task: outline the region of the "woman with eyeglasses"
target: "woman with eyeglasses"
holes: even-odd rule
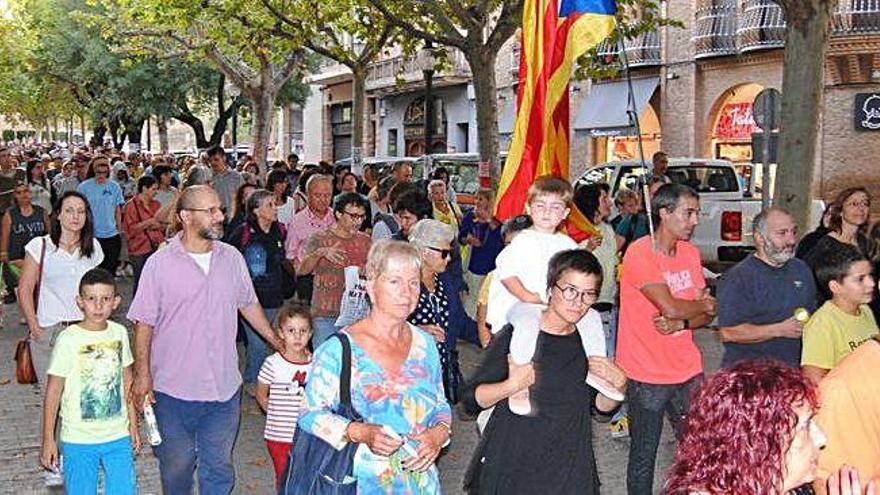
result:
[[[308,239],[301,253],[297,276],[313,274],[313,289],[311,299],[311,310],[314,317],[313,348],[317,349],[324,341],[341,329],[336,323],[340,315],[341,303],[346,288],[345,279],[345,268],[354,266],[363,271],[371,244],[371,236],[359,231],[369,209],[366,201],[359,193],[345,193],[337,197],[333,209],[336,223],[328,229],[317,232]]]
[[[417,222],[412,228],[409,235],[409,243],[419,248],[421,260],[421,288],[418,303],[414,311],[409,316],[408,321],[426,331],[435,339],[442,365],[444,389],[447,399],[452,403],[458,403],[460,375],[457,357],[451,350],[454,346],[450,340],[455,338],[455,334],[450,331],[450,295],[446,286],[441,280],[440,274],[446,270],[451,258],[452,243],[456,233],[453,227],[440,221],[431,219],[424,219]]]
[[[285,281],[282,263],[285,259],[284,244],[285,237],[283,228],[277,220],[275,203],[272,193],[263,189],[256,189],[246,201],[245,221],[232,232],[227,242],[239,249],[244,258],[259,301],[269,321],[273,321],[279,309],[284,303],[284,293],[282,285]],[[249,394],[254,395],[259,369],[267,354],[266,343],[245,319],[241,319],[247,340],[247,359],[243,378],[246,390]]]
[[[590,409],[594,405],[601,414],[610,414],[620,403],[606,394],[617,396],[625,388],[626,378],[622,371],[605,357],[586,356],[585,343],[576,325],[586,315],[597,298],[602,284],[602,267],[592,254],[582,249],[557,252],[550,260],[547,279],[548,302],[547,307],[522,303],[512,308],[510,321],[492,338],[482,363],[464,391],[463,400],[466,411],[473,413],[494,407],[465,477],[465,489],[472,494],[598,494],[599,480],[592,446]],[[511,342],[523,336],[536,336],[531,363],[519,365],[511,357]],[[528,387],[532,411],[527,415],[514,414],[510,409],[508,399]],[[594,396],[586,382],[587,373],[607,384],[606,391]]]

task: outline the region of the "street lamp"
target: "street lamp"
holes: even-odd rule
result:
[[[424,46],[420,52],[420,60],[425,81],[424,104],[424,133],[425,155],[430,154],[432,150],[432,142],[435,123],[433,97],[433,83],[434,67],[436,62],[431,41],[426,41]]]

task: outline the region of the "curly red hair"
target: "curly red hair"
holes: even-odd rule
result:
[[[696,394],[684,424],[684,434],[678,446],[674,463],[670,469],[663,493],[671,495],[688,494],[699,491],[715,494],[757,495],[770,493],[774,486],[779,493],[783,486],[785,457],[798,421],[796,407],[807,404],[814,410],[819,407],[815,386],[796,368],[792,368],[775,361],[760,360],[744,362],[730,369],[720,371],[709,379]]]

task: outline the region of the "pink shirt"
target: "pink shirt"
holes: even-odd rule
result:
[[[690,329],[667,335],[662,334],[655,329],[652,318],[661,311],[640,291],[643,287],[656,284],[666,284],[673,297],[684,300],[695,300],[700,296],[705,285],[699,253],[696,247],[686,241],[678,241],[675,248],[675,255],[671,257],[655,250],[650,235],[633,242],[624,256],[620,287],[620,310],[617,351],[617,360],[630,379],[649,384],[681,384],[703,372],[701,353],[693,341],[693,334]]]
[[[313,213],[310,208],[306,207],[294,215],[287,227],[287,236],[285,246],[287,259],[297,259],[301,258],[303,248],[307,240],[315,233],[327,230],[335,224],[335,217],[332,208],[329,208],[323,218],[320,218]]]
[[[167,247],[160,249],[149,258],[143,270],[138,289],[128,313],[128,319],[153,327],[151,350],[151,371],[155,390],[182,400],[195,401],[227,401],[236,393],[242,382],[238,367],[238,356],[236,345],[238,309],[258,302],[243,256],[233,246],[220,242],[214,242],[207,275],[184,248],[178,235],[169,241]]]

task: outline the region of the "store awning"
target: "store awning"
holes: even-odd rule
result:
[[[512,98],[507,98],[504,102],[500,109],[498,119],[498,124],[499,134],[513,134],[517,113],[516,96]]]
[[[610,136],[634,134],[635,130],[631,124],[627,113],[629,89],[627,81],[617,81],[613,82],[593,85],[587,98],[580,106],[573,125],[573,130],[588,130],[592,136]],[[660,82],[658,77],[631,80],[636,110],[640,115],[655,91]]]

